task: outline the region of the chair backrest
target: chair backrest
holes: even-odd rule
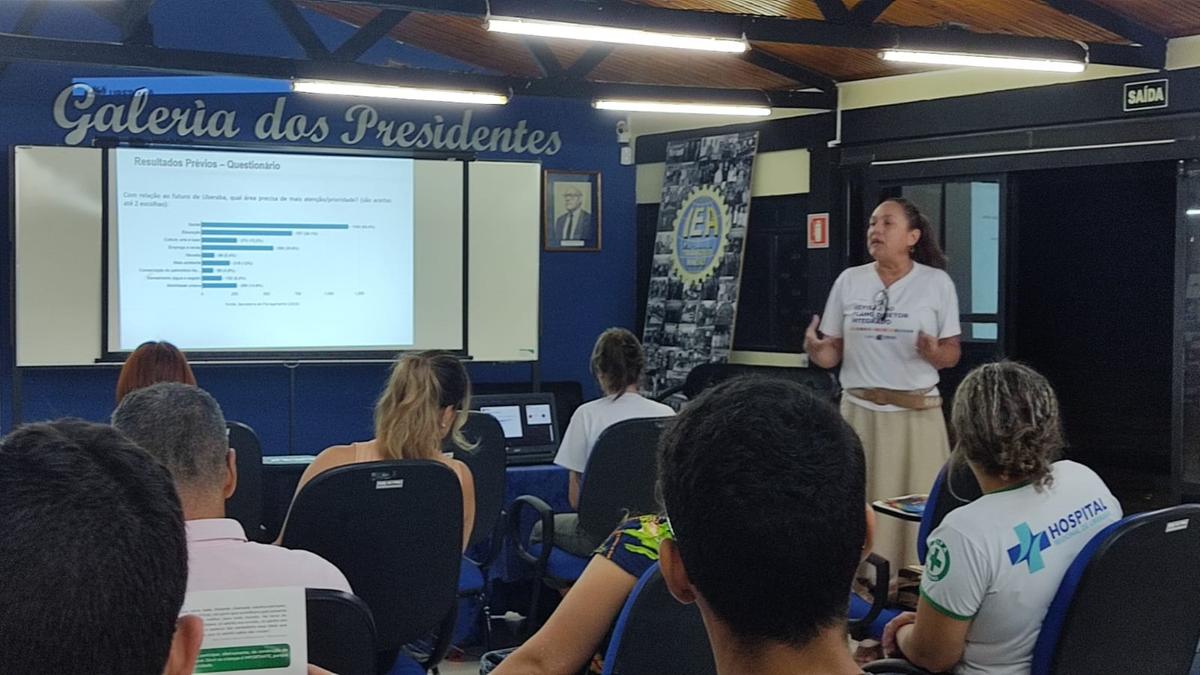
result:
[[[375,620],[379,650],[394,649],[424,636],[452,611],[457,594],[462,538],[462,495],[457,475],[442,462],[417,460],[358,463],[324,471],[302,488],[292,504],[282,542],[285,547],[307,550],[326,558],[343,572],[356,594],[370,607]]]
[[[941,523],[950,512],[977,499],[983,494],[975,476],[966,462],[950,460],[939,472],[929,493],[928,499],[919,526],[917,542],[917,551],[920,562],[924,564],[927,552],[927,538]]]
[[[376,668],[376,629],[370,609],[359,597],[345,592],[328,589],[306,589],[307,638],[308,662],[335,673],[374,673]]]
[[[1109,673],[1188,673],[1200,636],[1196,611],[1200,600],[1200,505],[1184,505],[1125,518],[1095,535],[1070,566],[1045,617],[1034,652],[1031,675],[1055,675]]]
[[[578,511],[579,516],[578,527],[599,545],[627,516],[653,514],[660,511],[655,489],[657,466],[657,443],[668,418],[639,418],[621,421],[606,428],[599,436],[586,464]]]
[[[692,399],[708,388],[733,377],[745,375],[753,375],[791,380],[813,389],[819,396],[834,401],[841,391],[836,378],[830,371],[816,368],[757,366],[723,363],[708,363],[695,366],[687,375],[682,391],[687,398]]]
[[[263,479],[262,452],[260,442],[254,430],[246,424],[235,421],[227,421],[228,440],[230,447],[236,450],[237,486],[235,492],[226,502],[226,515],[242,524],[250,540],[261,540],[263,517]]]
[[[474,545],[489,538],[494,534],[504,506],[506,487],[506,445],[503,430],[499,422],[492,415],[471,411],[463,428],[463,436],[475,446],[467,451],[456,446],[451,439],[447,439],[445,451],[453,453],[454,458],[466,464],[472,473],[475,491],[475,518],[469,545]]]
[[[660,675],[664,673],[686,673],[690,675],[716,675],[716,668],[709,641],[700,613],[695,604],[685,605],[678,602],[670,595],[656,563],[640,578],[624,605],[613,628],[612,637],[605,655],[603,675]]]

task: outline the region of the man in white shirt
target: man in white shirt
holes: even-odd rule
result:
[[[174,478],[186,521],[189,563],[187,591],[222,590],[263,587],[294,586],[351,591],[348,581],[335,566],[313,553],[249,542],[240,523],[225,517],[225,501],[235,492],[237,481],[234,449],[229,448],[225,421],[219,405],[208,393],[194,386],[175,383],[160,383],[128,393],[112,416],[112,424],[166,466]]]

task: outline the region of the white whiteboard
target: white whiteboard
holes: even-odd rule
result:
[[[15,208],[16,303],[15,308],[17,366],[56,366],[93,365],[101,356],[102,269],[102,151],[90,148],[19,146],[15,148],[14,194]],[[540,164],[510,162],[480,162],[470,165],[468,233],[468,352],[475,361],[530,361],[537,360],[540,245]],[[457,181],[462,171],[446,172]]]

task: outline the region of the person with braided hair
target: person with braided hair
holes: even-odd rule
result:
[[[575,412],[564,434],[554,463],[570,471],[568,500],[573,508],[577,508],[585,468],[593,447],[603,431],[614,424],[629,419],[673,416],[675,411],[669,406],[643,397],[638,392],[645,366],[645,356],[641,343],[630,331],[622,328],[609,328],[600,335],[594,346],[590,361],[590,371],[597,379],[605,396],[580,406]],[[556,545],[581,557],[589,555],[594,547],[582,533],[576,536],[578,519],[576,514],[556,514],[554,531]],[[533,534],[539,536],[540,529]]]
[[[973,370],[958,387],[951,418],[957,444],[951,461],[966,461],[981,486],[984,496],[949,513],[927,539],[928,549],[917,612],[901,614],[886,626],[884,648],[931,672],[951,671],[960,675],[1023,675],[1030,672],[1033,652],[1042,621],[1070,564],[1094,536],[1123,517],[1121,506],[1102,481],[1091,469],[1069,460],[1055,461],[1065,444],[1056,394],[1046,378],[1026,365],[1007,361],[983,365]]]

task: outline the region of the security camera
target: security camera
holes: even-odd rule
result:
[[[631,143],[631,132],[630,132],[628,120],[625,119],[617,120],[616,127],[617,140],[619,144],[627,144]]]

